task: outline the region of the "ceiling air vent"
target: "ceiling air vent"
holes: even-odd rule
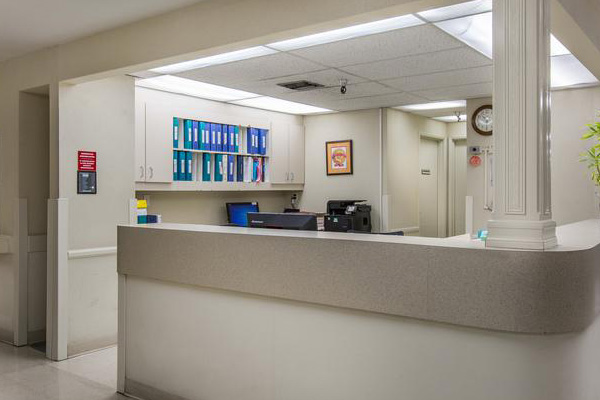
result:
[[[301,80],[299,81],[290,82],[284,83],[280,83],[276,85],[283,87],[284,87],[288,89],[299,91],[303,91],[315,89],[324,87],[325,86],[314,82],[310,82],[305,80]]]

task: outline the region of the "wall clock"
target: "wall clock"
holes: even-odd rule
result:
[[[493,110],[492,105],[485,105],[480,107],[473,113],[472,120],[472,126],[474,130],[478,133],[482,135],[488,136],[492,135],[493,131]]]

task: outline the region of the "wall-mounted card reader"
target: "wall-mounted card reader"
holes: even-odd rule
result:
[[[478,155],[482,154],[482,151],[480,146],[469,146],[468,151],[470,156],[471,155]]]

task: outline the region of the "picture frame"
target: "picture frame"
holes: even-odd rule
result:
[[[95,171],[77,171],[77,194],[86,194],[84,195],[90,194],[94,195],[97,194],[97,176]]]
[[[334,141],[326,142],[326,170],[327,176],[338,175],[353,175],[353,140],[343,140],[341,141]]]

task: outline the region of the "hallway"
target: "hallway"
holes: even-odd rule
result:
[[[0,400],[115,400],[127,398],[116,393],[117,348],[114,347],[71,359],[61,362],[52,362],[48,360],[39,352],[28,347],[17,348],[0,342]]]

